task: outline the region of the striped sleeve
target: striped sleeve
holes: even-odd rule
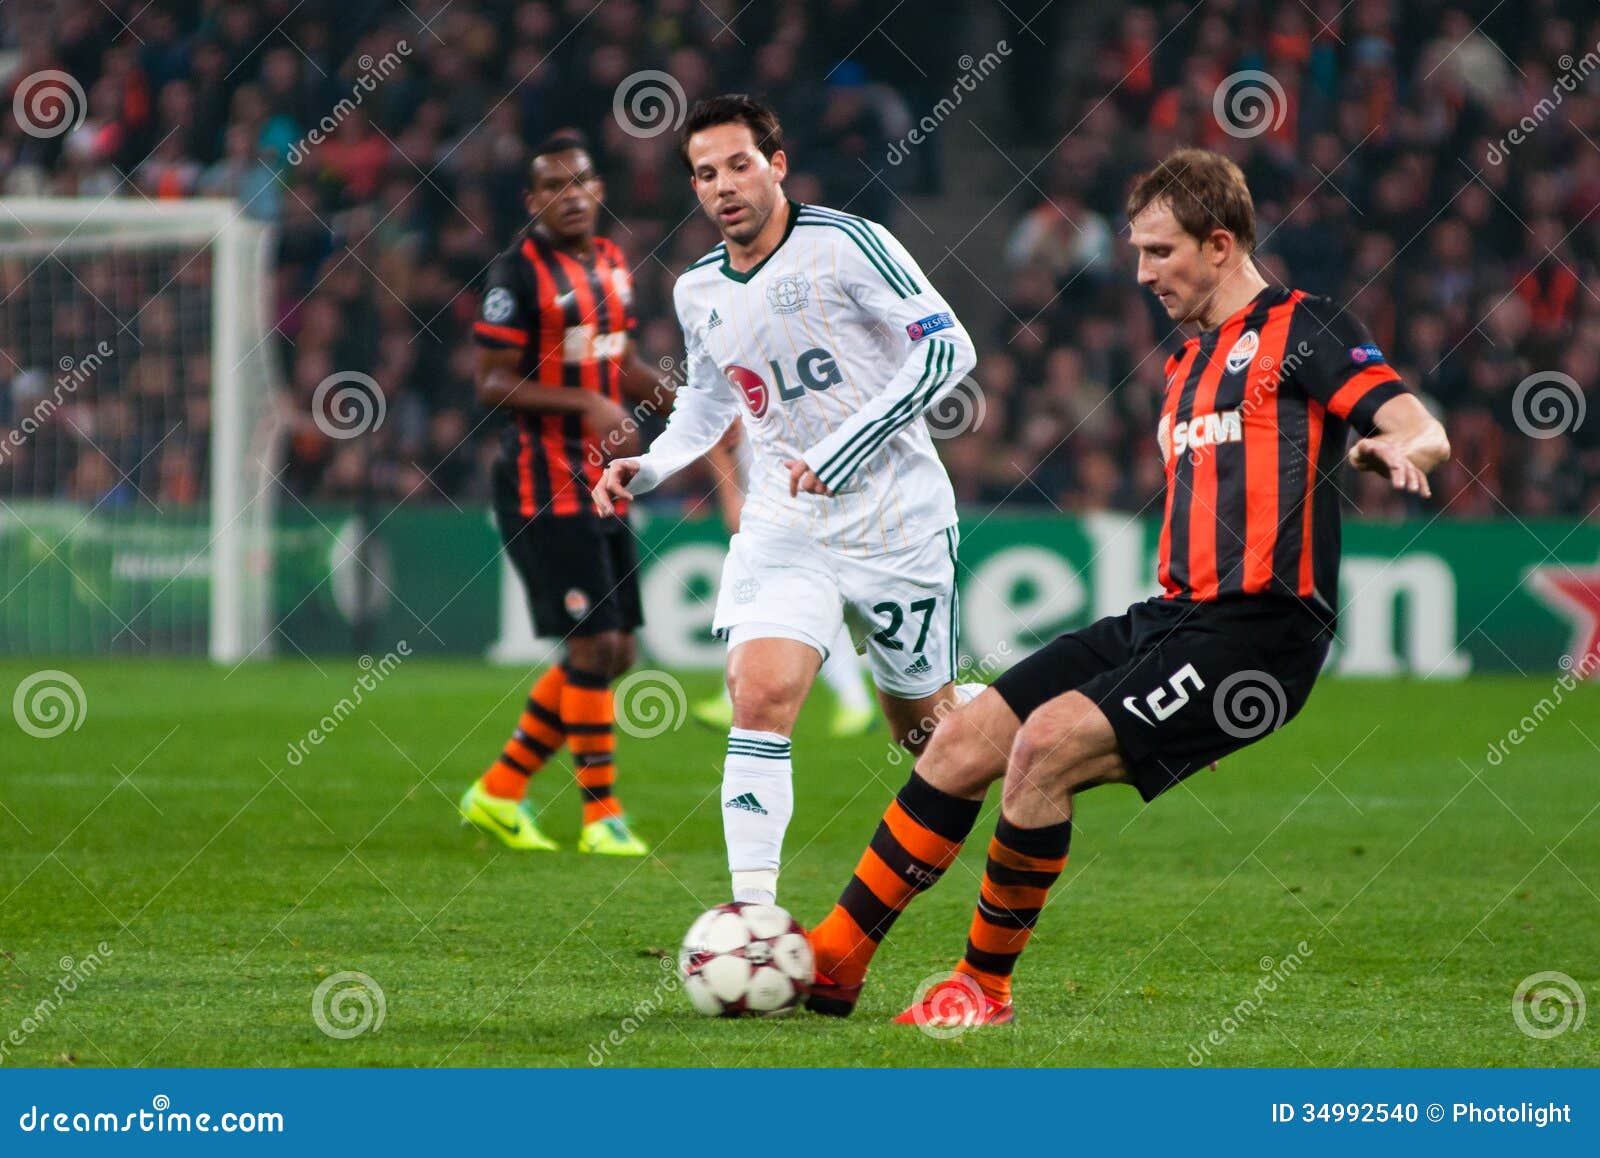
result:
[[[799,226],[830,230],[835,236],[838,276],[842,289],[855,308],[852,323],[868,333],[886,330],[893,335],[899,359],[889,380],[852,416],[806,452],[803,459],[829,489],[838,494],[862,465],[879,453],[895,434],[916,422],[971,371],[976,361],[973,345],[963,326],[906,249],[886,230],[872,222],[808,205],[800,211]]]
[[[859,467],[880,451],[893,435],[915,421],[942,396],[949,391],[973,365],[969,346],[964,349],[951,340],[935,338],[915,344],[888,388],[871,399],[845,423],[806,452],[804,460],[828,489],[838,493]]]
[[[473,333],[476,344],[493,349],[522,349],[532,344],[536,321],[531,309],[532,303],[523,261],[516,248],[499,255],[491,266]]]
[[[1307,295],[1298,302],[1284,363],[1295,362],[1297,379],[1311,397],[1326,407],[1327,411],[1364,435],[1374,432],[1373,417],[1383,404],[1406,390],[1401,379],[1361,322],[1343,310],[1337,311],[1327,299]]]
[[[680,277],[673,294],[685,342],[684,377],[677,390],[674,405],[665,429],[637,461],[639,469],[629,489],[636,496],[657,487],[662,481],[699,459],[717,443],[732,422],[739,420],[739,408],[729,386],[702,343],[686,280]]]

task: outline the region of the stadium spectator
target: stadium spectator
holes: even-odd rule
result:
[[[1154,346],[1177,344],[1133,282],[1119,214],[1127,177],[1181,141],[1224,149],[1244,166],[1260,203],[1262,265],[1275,277],[1344,302],[1369,323],[1388,356],[1444,416],[1457,452],[1436,488],[1449,516],[1575,517],[1600,505],[1600,15],[1589,0],[1527,0],[1478,18],[1477,7],[1437,0],[1144,2],[995,19],[943,2],[908,28],[856,0],[797,0],[759,5],[614,0],[597,8],[548,0],[367,1],[17,0],[0,7],[0,98],[45,69],[66,71],[84,91],[83,123],[59,137],[30,134],[9,114],[0,125],[0,193],[104,197],[228,196],[279,231],[273,313],[293,421],[283,482],[302,498],[459,503],[483,493],[488,429],[472,402],[466,334],[496,241],[518,222],[526,144],[565,124],[586,129],[597,146],[614,216],[606,225],[638,258],[639,341],[652,360],[679,355],[669,307],[673,275],[715,243],[696,216],[668,134],[631,131],[612,114],[618,86],[648,69],[669,72],[687,97],[745,87],[774,99],[807,171],[792,175],[789,192],[895,222],[993,172],[1005,245],[956,247],[993,322],[979,336],[986,425],[942,446],[963,501],[1144,510],[1161,482],[1143,467],[1163,384]],[[208,366],[187,347],[203,345],[209,319],[163,265],[107,259],[80,279],[0,269],[0,428],[19,422],[72,324],[74,343],[119,333],[106,307],[139,320],[184,353],[172,361],[123,358],[0,467],[0,493],[183,502],[204,497]],[[905,167],[887,166],[884,149],[950,92],[961,53],[991,31],[1009,38],[1008,77],[973,97]],[[332,443],[310,420],[315,385],[338,370],[376,376],[394,417],[356,446]],[[1517,387],[1540,371],[1576,381],[1588,420],[1561,438],[1531,439],[1519,425]],[[1245,71],[1270,120],[1258,134],[1230,125],[1218,90]],[[1409,504],[1361,479],[1347,490],[1370,514],[1401,517]],[[119,476],[177,422],[184,427],[129,480]]]

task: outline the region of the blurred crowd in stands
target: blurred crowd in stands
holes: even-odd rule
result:
[[[1445,417],[1457,455],[1434,487],[1449,516],[1588,517],[1600,504],[1600,13],[1593,0],[1526,0],[1511,6],[1437,0],[1160,0],[1092,6],[1037,0],[994,6],[927,0],[914,8],[852,0],[254,0],[7,0],[0,8],[0,194],[141,198],[230,197],[278,231],[273,310],[291,421],[284,484],[305,500],[482,502],[500,421],[472,401],[470,331],[487,265],[525,223],[520,197],[528,147],[561,126],[585,131],[607,183],[606,230],[635,262],[640,344],[648,360],[676,357],[682,345],[670,307],[673,276],[717,240],[695,209],[670,134],[629,133],[613,113],[618,85],[642,69],[669,73],[688,100],[722,90],[749,90],[778,106],[794,159],[789,195],[848,209],[896,228],[951,297],[980,303],[966,318],[979,346],[983,425],[941,445],[961,498],[975,504],[1146,511],[1161,489],[1154,437],[1166,355],[1182,341],[1135,283],[1120,207],[1130,176],[1181,143],[1223,149],[1243,165],[1258,203],[1261,260],[1270,279],[1332,297],[1364,320],[1401,374]],[[121,305],[162,298],[131,330],[160,356],[130,360],[82,385],[50,420],[65,428],[0,462],[0,495],[57,494],[95,500],[112,488],[180,502],[204,492],[208,376],[204,263],[177,276],[157,263],[110,259],[92,276],[0,250],[0,434],[14,428],[52,379],[61,352],[118,332]],[[384,387],[388,421],[363,439],[332,440],[310,419],[310,395],[336,371],[368,372]],[[973,179],[1010,233],[1003,249],[954,235],[923,243],[903,222]],[[27,132],[12,105],[18,86],[52,69],[82,88],[82,124],[58,136]],[[983,87],[895,165],[887,152],[948,96],[999,36],[1008,50]],[[1404,515],[1408,501],[1365,475],[1345,488],[1366,514]],[[952,293],[957,278],[982,283],[978,294]],[[705,478],[687,478],[674,494],[704,490]],[[1253,98],[1267,122],[1244,124]]]

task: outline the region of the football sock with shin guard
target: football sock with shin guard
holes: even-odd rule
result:
[[[914,897],[932,886],[956,857],[978,816],[982,800],[968,800],[940,791],[914,772],[889,807],[833,911],[809,934],[819,971],[840,987],[860,985],[876,949],[900,913]]]

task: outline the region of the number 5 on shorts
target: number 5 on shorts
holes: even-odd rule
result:
[[[904,650],[905,646],[897,637],[907,615],[898,602],[884,601],[873,606],[874,614],[888,615],[888,624],[874,633],[874,639],[882,645],[893,650]],[[922,617],[920,629],[911,650],[916,653],[922,651],[926,642],[937,600],[931,597],[914,601],[909,604],[909,610],[914,614],[920,613]]]

